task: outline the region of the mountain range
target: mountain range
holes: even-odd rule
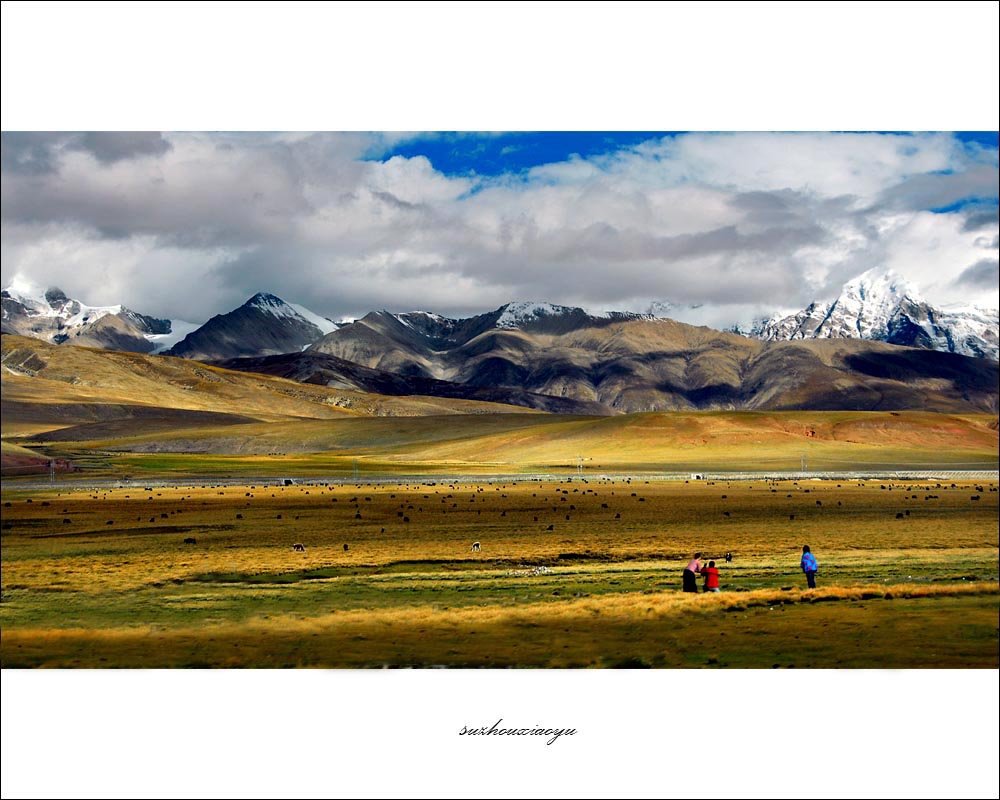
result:
[[[692,326],[650,313],[600,311],[536,302],[515,302],[473,317],[453,319],[422,311],[400,313],[376,311],[352,322],[335,322],[270,294],[256,294],[240,307],[187,332],[174,321],[147,317],[120,306],[89,307],[52,288],[44,293],[14,285],[3,293],[3,331],[49,341],[176,356],[236,371],[258,373],[330,388],[392,396],[429,396],[571,414],[610,414],[665,410],[933,410],[957,412],[997,410],[997,312],[935,310],[896,275],[883,271],[852,280],[833,304],[814,303],[800,313],[761,321],[750,331],[737,333]]]
[[[3,332],[31,336],[58,344],[65,343],[149,353],[164,353],[206,361],[246,357],[255,358],[301,351],[348,323],[337,323],[300,305],[286,302],[272,294],[258,293],[234,311],[214,316],[201,326],[186,321],[157,319],[118,305],[97,307],[67,297],[59,288],[42,289],[17,278],[3,293]],[[798,312],[759,318],[749,325],[733,325],[725,330],[765,341],[792,341],[829,338],[860,339],[1000,360],[1000,311],[975,307],[936,307],[924,301],[917,288],[889,269],[875,268],[846,283],[837,298],[830,302],[814,302]],[[488,328],[515,329],[542,322],[548,330],[612,321],[666,319],[698,307],[659,301],[644,304],[640,311],[596,311],[547,303],[511,302],[492,312],[465,319],[450,319],[424,310],[402,313],[376,312],[429,335],[432,347],[452,342],[474,330],[476,336]]]

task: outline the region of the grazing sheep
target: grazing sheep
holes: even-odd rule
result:
[[[304,545],[300,543],[296,543],[292,545],[293,551],[300,552],[305,552],[306,549]]]
[[[349,545],[345,543],[343,546],[343,549],[345,552],[349,550]]]
[[[472,544],[471,551],[477,552],[481,550],[481,544],[478,540]]]

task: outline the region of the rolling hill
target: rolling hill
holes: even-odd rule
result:
[[[135,429],[217,426],[224,423],[241,424],[249,421],[276,422],[292,419],[326,420],[358,416],[398,416],[525,413],[525,409],[501,404],[429,397],[388,397],[362,392],[307,385],[275,377],[231,371],[184,359],[51,344],[26,337],[3,335],[0,362],[2,373],[3,436],[31,434],[72,426],[131,421]]]

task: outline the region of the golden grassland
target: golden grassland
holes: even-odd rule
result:
[[[952,415],[917,412],[652,412],[611,417],[580,417],[522,413],[403,417],[361,417],[193,427],[153,425],[142,419],[75,428],[37,449],[41,453],[92,465],[96,453],[104,474],[252,476],[261,474],[350,475],[356,460],[366,474],[435,473],[471,474],[574,470],[581,456],[588,471],[671,471],[798,470],[804,458],[811,469],[837,471],[871,468],[917,468],[996,469],[1000,445],[996,415]]]
[[[656,482],[575,478],[569,481],[455,482],[446,479],[410,484],[193,486],[86,490],[66,485],[29,493],[4,483],[0,662],[6,667],[31,666],[464,666],[997,667],[998,559],[997,539],[998,495],[996,483],[852,481],[744,481]],[[732,551],[733,563],[721,563],[722,594],[693,596],[680,593],[680,571],[696,549],[714,558]],[[798,564],[802,543],[809,543],[820,560],[819,589],[807,591]]]

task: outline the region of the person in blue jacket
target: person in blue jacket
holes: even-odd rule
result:
[[[812,554],[808,545],[803,545],[803,553],[801,561],[801,567],[806,576],[808,588],[816,588],[815,577],[818,567],[817,561],[814,555]]]

